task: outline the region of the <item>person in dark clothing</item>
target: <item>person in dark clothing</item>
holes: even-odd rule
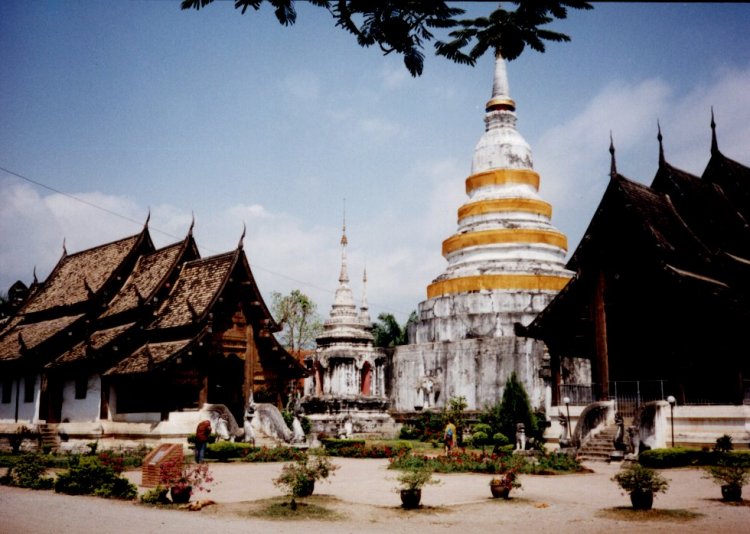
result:
[[[196,430],[195,447],[195,459],[196,463],[202,463],[212,429],[211,424],[209,420],[203,420],[198,425]]]

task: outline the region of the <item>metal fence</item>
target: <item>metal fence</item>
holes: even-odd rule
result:
[[[616,409],[626,417],[633,416],[641,405],[647,402],[659,400],[665,400],[671,395],[678,397],[678,386],[669,380],[650,380],[646,381],[614,381],[609,383],[609,398],[616,402]],[[573,405],[585,405],[598,400],[596,384],[561,384],[560,389],[560,400],[568,398]],[[710,405],[732,403],[730,398],[723,400],[704,396],[698,391],[683,392],[684,398],[682,404],[689,405]],[[750,404],[750,380],[743,380],[743,404]]]

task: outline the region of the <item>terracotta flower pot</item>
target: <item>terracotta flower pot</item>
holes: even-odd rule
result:
[[[314,491],[315,484],[315,480],[309,480],[302,485],[299,489],[298,496],[301,497],[307,497],[312,495]]]
[[[638,510],[650,510],[653,505],[653,492],[649,490],[635,490],[630,493],[630,497],[633,509]]]
[[[419,507],[421,499],[421,489],[401,489],[400,494],[402,503],[402,507],[406,509],[414,509]]]
[[[188,503],[190,499],[192,491],[192,486],[175,486],[170,489],[170,494],[172,502],[176,504],[181,504]]]
[[[742,487],[733,483],[728,485],[721,485],[722,498],[724,501],[731,502],[742,502]]]
[[[493,498],[498,498],[509,499],[510,488],[505,486],[501,484],[491,484],[490,487]]]

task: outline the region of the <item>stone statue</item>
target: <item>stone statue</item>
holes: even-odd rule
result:
[[[348,439],[352,437],[353,433],[353,423],[350,415],[348,414],[344,417],[343,433],[343,437]]]
[[[559,424],[561,428],[561,434],[559,439],[559,443],[561,448],[566,448],[570,446],[570,442],[568,420],[566,416],[562,412],[558,411],[558,418]]]
[[[629,457],[631,455],[637,458],[639,453],[640,435],[639,429],[637,425],[633,425],[628,428],[628,446],[627,448]]]
[[[255,433],[252,425],[252,421],[254,417],[255,411],[255,406],[252,400],[252,395],[246,408],[243,425],[244,433],[243,441],[250,443],[255,447]]]
[[[628,449],[625,443],[624,420],[623,416],[618,412],[615,415],[616,432],[613,441],[614,448],[618,451],[624,451]]]
[[[292,442],[295,443],[305,443],[305,435],[299,418],[295,415],[293,419],[292,426],[293,435]]]
[[[525,427],[524,423],[517,423],[516,428],[516,450],[525,450],[526,444]]]

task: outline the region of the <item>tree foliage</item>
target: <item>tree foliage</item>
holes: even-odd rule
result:
[[[272,314],[283,328],[281,336],[283,345],[289,350],[294,351],[305,349],[314,348],[316,338],[322,331],[322,323],[317,313],[317,304],[306,295],[296,288],[285,296],[278,292],[272,292]]]
[[[403,327],[399,325],[395,317],[389,313],[380,313],[377,322],[372,323],[372,330],[375,346],[387,348],[407,344],[408,342],[408,325],[416,320],[416,312],[412,312],[407,322]]]
[[[522,384],[517,378],[514,371],[505,383],[501,402],[486,410],[480,417],[481,422],[488,424],[495,431],[510,437],[516,435],[516,423],[524,423],[526,436],[537,436],[539,430],[536,418],[532,410],[528,396]]]
[[[449,6],[448,2],[432,0],[309,0],[310,4],[328,10],[336,25],[354,36],[361,47],[377,45],[385,56],[394,52],[403,56],[405,67],[415,77],[422,74],[424,62],[424,46],[435,38],[434,30],[457,28],[449,33],[450,41],[435,41],[435,53],[461,64],[472,65],[488,51],[499,52],[508,60],[517,59],[527,45],[537,52],[545,52],[545,41],[559,42],[571,40],[567,35],[542,28],[557,19],[567,19],[568,9],[591,9],[590,3],[579,0],[560,1],[538,0],[524,0],[501,3],[489,16],[472,19],[458,18],[466,12],[462,8]],[[243,15],[250,7],[257,11],[265,1],[273,7],[276,18],[284,26],[294,25],[297,16],[294,0],[235,0],[234,5]],[[182,0],[181,9],[201,9],[215,0]],[[508,3],[516,7],[510,10],[502,7]]]

